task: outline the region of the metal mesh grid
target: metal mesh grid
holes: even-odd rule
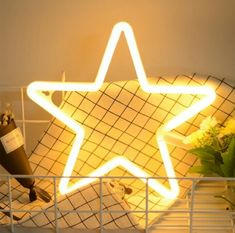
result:
[[[146,183],[146,207],[145,211],[146,217],[146,223],[144,231],[153,233],[164,232],[170,233],[181,232],[194,233],[198,232],[202,233],[206,232],[235,233],[235,211],[229,207],[229,205],[221,199],[215,198],[215,195],[222,194],[226,191],[226,186],[227,182],[233,182],[233,187],[235,187],[235,178],[189,178],[178,178],[178,180],[184,181],[186,180],[191,183],[190,190],[185,198],[178,198],[173,205],[166,210],[149,210],[147,205],[149,192],[148,191],[147,184],[150,179],[161,179],[149,177]],[[100,185],[108,177],[98,177],[99,181],[92,187],[93,191],[99,193],[99,204],[91,209],[73,209],[69,210],[68,203],[59,203],[56,198],[57,197],[56,186],[56,180],[62,178],[57,176],[39,176],[41,177],[33,176],[37,178],[53,179],[54,189],[53,195],[54,205],[48,208],[34,210],[16,209],[10,204],[8,209],[3,210],[10,213],[9,226],[6,228],[0,226],[0,230],[9,230],[6,232],[18,232],[19,226],[26,227],[21,229],[27,229],[27,224],[16,223],[13,219],[13,214],[21,212],[31,214],[35,225],[40,221],[38,226],[43,233],[42,222],[48,222],[48,219],[44,219],[46,215],[53,222],[53,226],[51,226],[52,232],[64,232],[63,223],[65,217],[70,224],[70,228],[74,228],[71,223],[82,221],[77,217],[83,215],[87,217],[86,224],[92,224],[92,229],[96,229],[100,232],[108,232],[105,226],[108,221],[115,222],[106,216],[110,214],[114,215],[127,214],[136,214],[136,211],[125,209],[118,209],[98,208],[103,205],[108,194],[103,185],[101,190]],[[12,198],[11,181],[15,176],[3,176],[8,180],[9,194],[8,193],[9,203],[12,203]],[[157,214],[161,213],[161,217],[152,224],[148,224],[148,215],[152,213]],[[115,225],[110,230],[118,227],[121,231],[122,227]],[[96,222],[92,219],[88,216],[96,216]],[[123,219],[118,223],[127,225],[122,220],[127,221]],[[132,228],[125,228],[132,232]],[[30,223],[28,227],[33,227]],[[80,189],[79,193],[84,192]],[[120,176],[111,178],[120,178]],[[125,177],[128,178],[133,179],[133,177]],[[86,197],[83,202],[87,201]],[[88,193],[92,193],[90,189]],[[86,177],[79,177],[85,179]]]
[[[61,108],[82,124],[85,128],[86,136],[72,175],[84,175],[117,154],[123,154],[146,170],[153,176],[161,177],[162,182],[167,184],[161,158],[155,142],[155,130],[168,119],[200,98],[200,96],[186,95],[163,95],[147,94],[143,92],[136,81],[130,81],[105,84],[98,93],[82,93],[72,92],[67,94]],[[70,129],[54,119],[47,129],[30,157],[30,161],[36,175],[42,175],[56,176],[60,175],[69,153],[74,136]],[[203,77],[193,76],[178,76],[171,78],[159,78],[150,80],[157,84],[175,84],[194,85],[211,84],[217,92],[217,98],[214,104],[177,129],[178,133],[186,135],[198,128],[199,122],[209,114],[214,115],[222,122],[234,114],[235,93],[232,85],[211,76]],[[148,190],[145,185],[133,177],[128,179],[130,175],[125,170],[116,169],[108,175],[122,177],[121,181],[134,189],[134,195],[125,197],[129,206],[121,205],[123,209],[137,211],[128,215],[124,225],[131,227],[137,227],[136,222],[143,227],[148,225],[165,213],[174,202],[153,196],[152,190]],[[26,210],[43,211],[47,208],[40,203],[26,206],[26,195],[23,189],[19,187],[17,183],[12,180],[12,192],[13,202],[8,202],[7,191],[9,187],[5,185],[5,191],[1,189],[1,199],[5,205],[4,207],[14,206],[18,209],[26,208]],[[188,169],[196,160],[184,150],[174,146],[170,146],[170,150],[177,177],[183,177],[188,175]],[[194,187],[195,180],[180,179],[181,194],[180,199],[185,197],[188,190]],[[58,227],[56,223],[58,218],[67,223],[67,227],[73,227],[73,224],[66,222],[66,218],[57,212],[57,218],[53,220],[45,214],[47,220],[46,224]],[[51,193],[55,192],[53,185],[57,180],[41,179],[39,183]],[[74,195],[66,197],[70,201]],[[101,225],[104,218],[99,219]],[[39,226],[36,222],[32,222],[35,226]],[[76,209],[73,203],[71,208]],[[4,221],[9,222],[6,216]],[[76,218],[81,215],[74,214]],[[65,201],[59,199],[59,203]],[[132,215],[136,219],[132,221]],[[28,121],[24,119],[23,124]],[[111,192],[111,196],[116,194]]]

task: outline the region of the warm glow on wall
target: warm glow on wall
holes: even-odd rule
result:
[[[207,86],[185,86],[163,85],[153,85],[148,82],[143,66],[132,29],[128,23],[120,22],[114,26],[106,48],[94,83],[51,82],[34,82],[29,85],[27,90],[28,96],[39,105],[73,130],[76,134],[68,160],[63,172],[63,176],[71,176],[84,138],[85,132],[82,126],[76,121],[66,114],[58,107],[53,103],[51,99],[53,91],[71,91],[94,92],[100,89],[103,83],[113,55],[122,32],[124,33],[129,49],[140,85],[144,91],[149,93],[170,94],[188,94],[203,95],[204,97],[171,119],[157,130],[156,128],[156,141],[159,148],[166,171],[167,177],[175,177],[175,173],[165,139],[166,136],[169,136],[182,139],[178,136],[171,132],[173,130],[198,113],[212,103],[215,98],[215,94],[214,90]],[[122,167],[135,176],[140,177],[147,177],[151,176],[131,161],[120,155],[118,155],[87,175],[92,178],[82,179],[69,186],[69,178],[62,178],[59,187],[61,193],[65,194],[70,192],[92,182],[96,179],[91,177],[96,177],[103,176],[116,167]],[[166,187],[157,180],[150,179],[147,184],[156,192],[167,198],[176,198],[179,193],[179,187],[177,179],[169,179],[170,189]],[[141,180],[146,183],[146,178]],[[46,96],[45,92],[48,92]]]

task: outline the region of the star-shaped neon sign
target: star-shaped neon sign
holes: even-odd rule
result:
[[[71,176],[84,138],[85,133],[83,128],[80,124],[65,113],[51,101],[51,96],[54,91],[71,91],[94,92],[100,89],[103,83],[113,55],[118,42],[122,33],[124,33],[135,68],[139,83],[143,91],[150,93],[173,94],[187,94],[204,95],[204,97],[171,119],[158,129],[156,135],[156,141],[158,145],[166,171],[167,177],[176,177],[165,138],[170,134],[176,138],[180,137],[171,131],[176,128],[195,115],[212,103],[215,98],[215,93],[213,89],[207,86],[194,86],[154,85],[149,83],[142,63],[135,39],[133,31],[129,24],[125,22],[120,22],[114,26],[106,48],[94,83],[60,82],[32,82],[27,89],[28,96],[39,105],[73,130],[76,135],[66,164],[63,172],[63,176]],[[80,179],[75,183],[70,186],[68,178],[62,178],[59,185],[60,194],[65,194],[77,189],[94,181],[100,176],[103,176],[112,170],[117,167],[122,167],[128,171],[133,175],[140,178],[143,182],[146,182],[145,177],[149,177],[150,175],[124,156],[117,155],[113,158],[89,174],[86,174],[91,178]],[[166,187],[157,180],[150,179],[147,184],[156,192],[167,198],[176,198],[179,193],[179,185],[177,179],[169,179],[169,184],[170,188]],[[45,92],[51,93],[46,96]]]

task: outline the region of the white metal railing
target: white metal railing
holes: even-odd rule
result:
[[[190,181],[192,185],[188,193],[185,198],[176,199],[174,204],[166,210],[149,210],[148,206],[149,198],[149,192],[148,183],[150,179],[162,179],[165,177],[150,177],[146,178],[142,177],[137,178],[146,179],[146,186],[145,190],[146,200],[146,210],[107,210],[100,208],[97,210],[64,210],[59,207],[57,199],[58,195],[57,188],[57,180],[62,178],[62,176],[41,176],[1,175],[0,179],[7,181],[8,188],[9,208],[8,210],[1,209],[0,212],[8,212],[10,216],[10,222],[9,227],[11,232],[16,233],[15,228],[18,225],[14,223],[13,216],[14,213],[31,213],[48,212],[53,213],[55,217],[54,232],[59,233],[61,229],[59,227],[59,213],[65,212],[69,214],[75,213],[79,214],[86,213],[98,213],[100,217],[100,223],[99,232],[103,233],[104,231],[103,218],[104,214],[109,213],[113,214],[118,213],[145,213],[145,226],[143,230],[150,233],[165,232],[176,232],[183,231],[191,233],[210,232],[228,232],[235,233],[235,228],[234,224],[235,218],[235,214],[234,210],[226,210],[228,203],[221,199],[215,198],[215,194],[220,193],[225,187],[226,182],[231,181],[235,182],[235,178],[194,178],[190,177],[182,178],[173,178],[179,181]],[[11,180],[14,178],[28,178],[32,177],[36,179],[46,179],[52,180],[53,190],[52,197],[54,208],[52,209],[37,210],[15,209],[12,205],[12,189]],[[103,198],[102,183],[108,179],[116,179],[120,180],[124,177],[115,176],[110,177],[95,177],[99,180],[100,186],[100,206],[103,206]],[[147,216],[151,213],[161,214],[158,220],[150,224]],[[89,177],[85,176],[71,176],[66,178],[74,178],[85,179]],[[133,179],[133,177],[125,177],[125,179]]]
[[[174,178],[180,181],[187,180],[191,182],[191,186],[188,193],[185,198],[177,199],[174,205],[167,210],[162,211],[158,210],[154,211],[149,209],[149,190],[148,185],[149,179],[166,179],[166,177],[161,177],[153,178],[153,177],[146,178],[146,209],[140,212],[145,213],[145,226],[144,231],[149,233],[176,232],[187,232],[191,233],[210,232],[228,232],[235,233],[235,228],[234,224],[235,214],[234,210],[225,210],[227,203],[222,200],[223,199],[214,198],[214,194],[219,190],[222,190],[225,182],[229,180],[235,182],[235,179],[215,178]],[[12,92],[17,92],[21,98],[15,100],[15,104],[20,106],[21,114],[16,118],[16,122],[21,124],[22,129],[25,140],[25,146],[27,147],[28,138],[26,132],[26,126],[28,123],[33,124],[49,123],[49,120],[37,119],[27,119],[25,112],[26,108],[25,99],[26,101],[26,87],[0,87],[0,95],[2,91],[9,93],[10,97]],[[16,232],[16,226],[13,220],[13,213],[32,211],[30,210],[14,209],[12,205],[12,189],[11,180],[19,176],[7,175],[0,175],[0,181],[3,180],[7,181],[8,187],[10,222],[9,227],[11,232]],[[55,225],[54,232],[59,233],[61,230],[58,223],[58,211],[59,211],[57,199],[57,180],[61,178],[60,176],[32,176],[38,179],[52,179],[53,189],[54,210],[45,210],[48,211],[52,211],[55,216]],[[100,219],[100,225],[99,230],[101,233],[104,231],[103,220],[103,215],[107,212],[120,212],[120,210],[102,210],[102,207],[99,211]],[[150,225],[149,222],[149,213],[162,213],[161,217],[154,223]],[[98,177],[100,184],[106,179],[116,178],[120,180],[124,177]],[[102,185],[100,185],[100,206],[102,206],[103,200]],[[124,210],[122,211],[132,213],[139,211]],[[88,212],[84,210],[78,213]],[[76,210],[72,210],[69,212],[76,212]],[[3,232],[0,225],[0,232]],[[7,95],[3,97],[7,100]],[[132,179],[139,177],[129,177]],[[0,209],[0,213],[5,211]],[[20,176],[24,178],[29,176]],[[88,178],[86,177],[79,177],[80,178]],[[207,201],[209,197],[211,200]],[[78,177],[70,177],[73,178],[78,178]],[[127,179],[128,177],[123,178]]]
[[[28,148],[28,139],[26,131],[26,125],[29,124],[33,124],[42,125],[43,128],[45,124],[49,123],[49,116],[45,111],[41,111],[40,114],[42,114],[46,115],[48,119],[31,119],[26,117],[26,91],[27,86],[0,86],[0,97],[3,92],[4,94],[4,98],[0,98],[0,114],[4,109],[4,105],[8,102],[12,105],[11,106],[13,113],[17,115],[15,119],[15,123],[20,124],[19,127],[21,128],[25,143],[24,144],[25,149],[27,150]],[[29,99],[27,101],[34,105],[34,108],[38,106]],[[12,95],[17,95],[17,97],[13,98],[12,99]],[[15,112],[15,108],[21,110],[19,111]],[[8,101],[9,97],[10,101]],[[29,152],[31,148],[29,148]]]

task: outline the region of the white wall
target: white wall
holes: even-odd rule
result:
[[[122,20],[129,22],[133,27],[146,72],[150,76],[180,74],[189,74],[196,72],[203,74],[210,74],[235,80],[235,0],[117,0],[0,0],[0,85],[26,85],[35,80],[59,80],[62,70],[66,70],[66,77],[68,81],[94,80],[109,36],[113,25]],[[131,79],[136,76],[130,59],[126,45],[122,39],[109,70],[107,80],[116,80]]]

